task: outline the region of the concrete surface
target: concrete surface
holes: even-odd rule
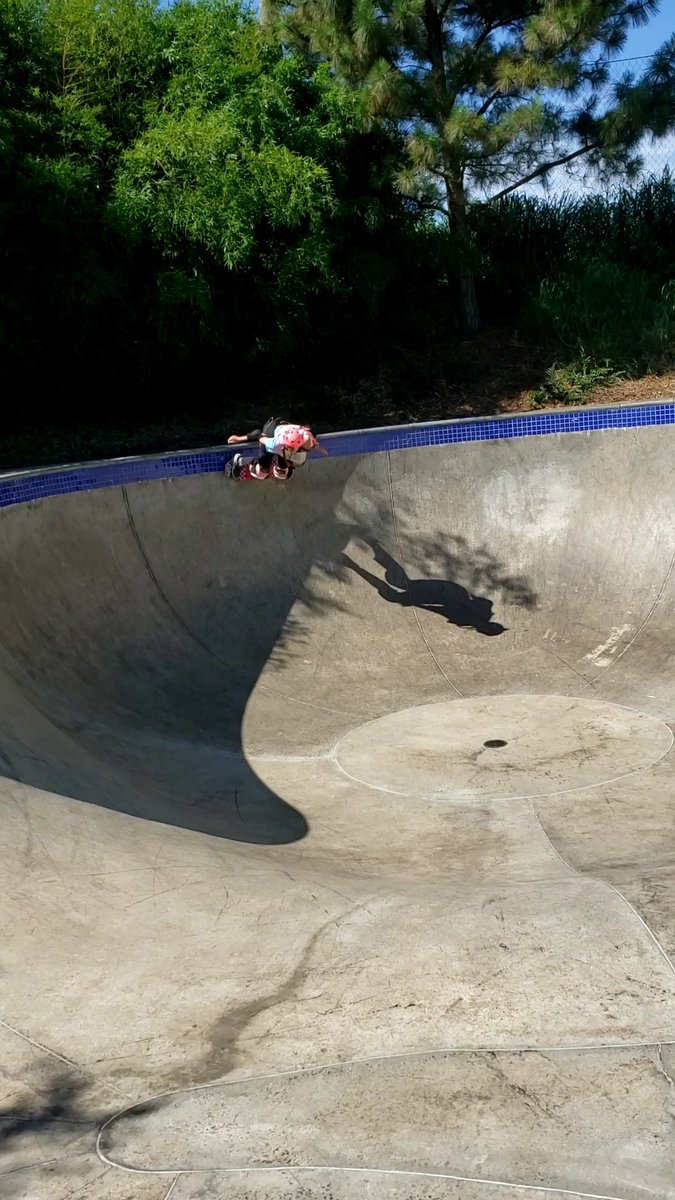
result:
[[[468,444],[309,464],[289,485],[242,487],[209,475],[52,499],[0,512],[0,800],[2,807],[0,990],[0,1195],[17,1200],[495,1200],[498,1196],[675,1200],[675,618],[675,428],[662,427]]]

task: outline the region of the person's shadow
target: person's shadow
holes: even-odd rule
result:
[[[388,602],[439,614],[454,626],[472,628],[484,636],[496,636],[505,632],[506,627],[492,620],[493,604],[488,598],[473,595],[464,587],[454,581],[443,579],[411,579],[401,565],[374,539],[368,539],[376,563],[384,569],[383,577],[377,576],[355,562],[343,552],[342,559],[346,566],[375,588],[380,596]]]

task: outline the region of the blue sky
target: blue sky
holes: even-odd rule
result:
[[[659,49],[675,31],[675,0],[662,0],[660,12],[645,26],[629,31],[626,46],[617,57],[618,61],[630,57],[649,56]],[[668,165],[675,171],[675,133],[657,142],[646,139],[641,149],[646,175],[654,172],[658,174]],[[599,186],[592,178],[586,181],[570,175],[564,168],[551,174],[548,180],[552,194],[563,192],[580,195],[597,192]],[[525,187],[522,191],[541,196],[541,188],[536,182]],[[639,62],[621,69],[634,70],[639,74],[648,64]]]
[[[648,25],[631,31],[627,41],[626,47],[621,56],[644,55],[651,54],[661,46],[675,30],[675,5],[672,0],[662,0],[660,13],[649,21]]]

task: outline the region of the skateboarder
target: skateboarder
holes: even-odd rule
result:
[[[254,430],[244,435],[231,435],[228,439],[228,444],[239,444],[257,440],[261,446],[257,462],[252,465],[250,471],[251,478],[263,480],[271,476],[277,479],[289,479],[295,467],[303,464],[308,452],[316,448],[325,456],[329,455],[308,426],[296,424],[282,418],[272,417],[267,420],[262,428]],[[233,463],[235,477],[242,465],[242,455],[235,455]]]

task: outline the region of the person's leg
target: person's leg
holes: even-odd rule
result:
[[[273,464],[274,456],[269,452],[261,448],[258,460],[251,466],[251,474],[253,478],[260,479],[264,479],[268,478]]]
[[[285,480],[290,478],[295,468],[290,462],[281,456],[275,455],[272,467],[272,474],[275,479],[281,480]]]
[[[252,469],[252,475],[258,479],[268,478],[271,472],[278,479],[289,479],[295,468],[283,456],[271,454],[265,450],[261,450],[258,460]],[[289,424],[288,418],[269,417],[262,428],[262,436],[272,438],[279,426]]]
[[[258,479],[265,479],[269,477],[276,456],[261,448],[257,462],[252,468],[252,476]],[[272,438],[279,425],[288,423],[285,418],[273,417],[269,417],[265,422],[262,429],[262,436]]]

